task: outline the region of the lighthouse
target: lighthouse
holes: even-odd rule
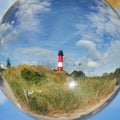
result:
[[[63,69],[63,55],[64,57],[63,52],[61,49],[58,53],[58,64],[57,69],[58,71],[62,71]]]

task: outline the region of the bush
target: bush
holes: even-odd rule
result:
[[[117,80],[116,85],[120,84],[120,68],[117,68],[114,73],[111,73],[107,76],[111,79],[116,79]]]
[[[11,67],[11,63],[9,57],[7,60],[7,68]]]
[[[33,97],[30,98],[30,101],[29,101],[30,103],[29,104],[30,105],[30,109],[36,112],[39,114],[39,113],[46,114],[48,112],[48,107],[46,101],[42,99],[39,101],[36,96],[40,96],[35,94]],[[35,96],[36,95],[36,96]]]
[[[44,74],[40,74],[40,73],[35,71],[29,70],[26,68],[25,68],[21,70],[21,76],[24,80],[29,81],[30,81],[35,84],[39,84],[45,79],[45,75]]]
[[[6,69],[4,69],[0,67],[0,72],[2,72]]]
[[[73,71],[71,74],[71,76],[75,79],[77,79],[85,77],[85,73],[84,73],[81,71]]]
[[[114,75],[117,80],[117,84],[120,84],[120,68],[117,68],[114,73]]]

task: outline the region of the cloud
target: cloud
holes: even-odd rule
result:
[[[19,29],[22,31],[23,30],[31,31],[35,31],[39,29],[41,29],[37,26],[40,25],[40,21],[42,20],[38,19],[37,15],[42,13],[45,12],[49,12],[50,10],[50,4],[51,6],[50,0],[44,0],[46,1],[38,0],[19,0],[19,4],[20,2],[18,13],[17,11],[16,16],[18,20],[19,25]]]
[[[79,63],[83,63],[82,64],[79,69],[81,69],[86,73],[88,74],[86,75],[100,75],[104,73],[105,72],[113,72],[116,68],[120,67],[120,56],[119,52],[120,44],[120,40],[116,40],[111,42],[107,50],[103,52],[99,51],[96,47],[95,43],[91,41],[87,40],[80,40],[75,44],[82,49],[86,49],[88,50],[87,53],[89,53],[76,61],[79,61]]]
[[[75,26],[76,30],[77,28],[76,35],[80,35],[81,37],[81,39],[86,39],[104,44],[105,40],[104,37],[107,36],[108,36],[109,40],[109,42],[113,40],[118,38],[120,33],[119,29],[117,28],[120,27],[120,22],[119,22],[120,20],[118,16],[110,7],[106,7],[105,3],[104,3],[100,1],[94,1],[96,2],[96,6],[92,6],[90,7],[91,11],[90,13],[85,15],[86,16],[81,16],[79,21]],[[95,12],[96,11],[98,12]]]
[[[16,29],[13,28],[14,20],[12,21],[8,23],[9,22],[3,23],[1,21],[0,26],[0,47],[2,47],[6,48],[6,45],[10,42],[14,40],[15,40],[15,39],[18,34],[17,35],[18,31],[17,33]],[[5,2],[2,0],[0,3],[0,7],[1,5],[0,9],[3,9],[1,10],[0,10],[0,14],[3,16],[5,13],[5,11],[6,13],[8,9],[14,4],[16,0],[7,1]],[[2,20],[2,17],[1,18]]]
[[[78,60],[80,64],[81,63],[83,64],[79,67],[77,68],[84,70],[82,71],[86,71],[84,72],[88,74],[86,75],[90,75],[95,74],[95,71],[97,71],[99,65],[101,60],[102,60],[101,56],[101,52],[97,50],[97,46],[96,46],[95,42],[88,40],[78,40],[80,41],[76,42],[76,47],[77,45],[80,49],[84,49],[87,50],[87,54],[83,57]],[[104,57],[104,54],[103,55]]]
[[[75,44],[78,46],[86,49],[90,51],[96,50],[96,45],[93,41],[87,40],[80,40]]]
[[[29,64],[40,65],[44,65],[50,68],[55,69],[57,65],[56,66],[57,62],[57,53],[54,51],[50,50],[46,48],[42,48],[34,46],[33,47],[25,48],[18,48],[17,51],[24,56],[24,59],[21,59],[21,63],[26,64],[24,63]]]
[[[80,67],[83,71],[89,75],[101,74],[107,71],[108,72],[114,71],[117,67],[120,67],[120,61],[119,63],[120,57],[119,53],[120,45],[120,30],[117,28],[120,28],[120,19],[118,15],[109,7],[106,7],[106,4],[103,2],[99,1],[95,1],[96,5],[94,6],[90,6],[90,13],[87,14],[82,16],[79,18],[79,22],[75,25],[76,31],[75,35],[79,35],[81,39],[82,40],[80,40],[76,42],[76,46],[80,48],[81,51],[81,49],[86,50],[85,54],[80,58],[78,58],[78,62],[82,63],[82,65]],[[118,9],[117,11],[119,13],[120,13]]]
[[[101,59],[101,53],[97,50],[97,46],[96,46],[95,42],[88,40],[80,40],[76,43],[76,47],[77,46],[80,48],[87,50],[87,56],[90,58],[94,61]]]
[[[5,102],[7,99],[4,95],[2,91],[1,92],[1,87],[0,90],[0,105],[5,103]]]
[[[120,56],[119,52],[120,44],[120,40],[116,40],[111,42],[109,47],[108,50],[101,54],[101,60],[99,62],[100,66],[99,64],[99,72],[103,73],[107,71],[107,72],[111,72],[115,71],[115,69],[120,67]]]
[[[23,59],[25,60],[21,61],[21,64],[25,64],[32,65],[38,65],[38,62],[36,61],[31,60],[27,59]]]
[[[119,52],[120,46],[120,40],[116,40],[116,41],[111,42],[110,47],[106,53],[107,55],[106,54],[106,59],[109,65],[110,64],[111,64],[113,68],[113,65],[115,67],[119,66],[120,68],[120,56]]]
[[[0,35],[1,35],[6,31],[8,31],[6,30],[11,28],[11,25],[7,23],[8,24],[1,24],[0,27]]]
[[[19,33],[16,31],[17,30],[13,28],[13,22],[9,23],[2,23],[0,26],[0,43],[1,47],[6,47],[7,44],[12,41],[15,40],[15,36]]]
[[[45,48],[35,47],[31,47],[27,48],[18,48],[17,50],[21,52],[26,54],[30,54],[34,56],[49,56],[54,53],[52,52],[54,51],[49,50]]]
[[[91,68],[95,68],[98,67],[98,63],[94,61],[88,61],[87,66]]]
[[[41,1],[37,0],[19,0],[19,10],[15,12],[15,17],[16,15],[17,20],[13,19],[11,23],[7,21],[0,26],[0,42],[2,46],[7,47],[7,44],[12,41],[16,40],[19,35],[21,35],[21,33],[25,33],[26,30],[26,32],[31,31],[33,34],[33,32],[40,31],[42,28],[41,21],[42,20],[38,19],[37,15],[39,14],[39,15],[43,13],[46,13],[50,11],[50,4],[51,6],[50,0],[44,0],[46,1],[39,0]]]

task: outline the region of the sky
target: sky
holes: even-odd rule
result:
[[[16,0],[0,0],[0,20],[2,18],[5,13],[6,13],[8,9]]]
[[[0,0],[0,20],[1,20],[3,16],[8,9],[15,1],[16,0],[7,0],[3,1],[5,0]],[[6,99],[7,100],[5,96],[4,95],[0,89],[0,106],[5,103]]]
[[[0,89],[0,119],[5,120],[33,120],[33,119],[24,114],[19,110],[8,100],[7,99],[1,90],[1,86]],[[0,0],[0,20],[1,20],[3,16],[8,9],[16,0]]]
[[[9,17],[10,22],[6,24],[3,23],[0,28],[0,34],[4,33],[6,35],[2,36],[0,35],[2,46],[2,54],[3,56],[2,61],[5,66],[7,57],[9,57],[13,65],[24,64],[22,63],[35,64],[40,64],[45,65],[54,69],[57,65],[57,53],[61,48],[64,52],[64,67],[66,71],[71,72],[75,69],[82,70],[88,75],[100,75],[105,72],[110,72],[114,71],[118,67],[120,67],[120,56],[119,52],[120,46],[120,29],[119,31],[120,23],[118,17],[110,8],[105,9],[103,4],[100,6],[94,6],[99,12],[95,11],[92,13],[88,14],[88,10],[81,6],[83,8],[79,10],[79,6],[74,6],[71,1],[71,7],[67,6],[67,3],[64,2],[60,4],[62,7],[57,6],[57,2],[52,5],[52,0],[46,0],[43,2],[37,2],[37,0],[31,1],[33,0],[21,0],[20,10],[13,15]],[[0,115],[1,119],[8,120],[18,120],[18,118],[24,120],[32,119],[23,114],[15,107],[11,104],[3,94],[0,89]],[[14,0],[0,0],[0,19],[1,19],[10,6],[16,1]],[[98,120],[99,117],[103,117],[100,120],[104,120],[103,116],[107,114],[107,115],[105,120],[113,120],[113,118],[108,116],[110,111],[113,111],[117,108],[114,108],[116,103],[114,103],[109,112],[105,113],[105,112],[98,117],[91,118],[90,120]],[[14,113],[20,117],[17,118],[14,117]],[[116,11],[120,14],[120,11],[117,7]],[[120,117],[113,113],[113,117]],[[118,103],[117,110],[119,111],[120,107]],[[16,20],[15,15],[20,19]],[[89,24],[92,24],[92,27],[89,27]],[[86,16],[81,17],[84,13]],[[39,14],[39,20],[38,18],[37,14]],[[83,20],[86,18],[87,22]],[[83,65],[79,66],[79,64],[80,63]],[[85,4],[83,1],[83,7]],[[90,10],[95,8],[89,8]],[[76,11],[80,11],[79,13]],[[105,15],[109,15],[108,17]],[[18,56],[22,56],[21,58]],[[86,3],[90,4],[89,2]],[[106,34],[103,33],[106,32]]]
[[[37,0],[31,1],[22,0],[19,7],[19,11],[17,11],[17,6],[5,20],[6,24],[2,23],[0,31],[2,34],[1,39],[2,51],[1,55],[3,64],[6,65],[6,59],[9,57],[13,65],[26,64],[44,65],[53,69],[57,69],[57,55],[59,50],[63,50],[64,54],[64,70],[70,73],[74,70],[82,70],[85,74],[90,76],[97,75],[101,75],[106,72],[111,73],[109,72],[114,72],[116,68],[120,67],[120,60],[119,62],[120,57],[119,53],[120,43],[120,30],[118,29],[120,26],[119,18],[118,14],[116,14],[114,10],[102,3],[98,1],[95,2],[95,5],[87,1],[89,0],[83,1],[83,0],[75,2],[71,1],[72,2],[62,1],[64,0],[59,1],[47,0],[41,2]],[[116,9],[117,13],[119,14],[119,9]]]
[[[8,100],[7,99],[3,94],[0,89],[0,119],[3,120],[34,120],[34,119],[21,112],[16,106],[15,108],[15,105]]]
[[[120,93],[119,93],[116,98],[112,101],[112,103],[107,106],[105,107],[107,108],[105,108],[100,112],[96,114],[96,115],[89,118],[87,119],[90,120],[116,120],[120,119],[120,113],[119,115],[120,106],[119,101],[120,97]]]

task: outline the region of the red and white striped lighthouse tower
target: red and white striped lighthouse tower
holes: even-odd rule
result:
[[[57,69],[58,71],[62,71],[63,69],[63,55],[64,57],[63,52],[61,49],[58,53],[58,64]]]

